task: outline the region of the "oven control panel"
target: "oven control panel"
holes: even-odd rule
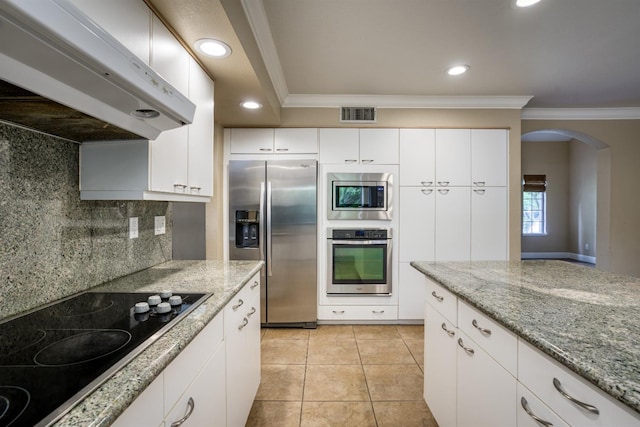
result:
[[[331,239],[346,240],[375,240],[388,239],[391,237],[391,233],[390,229],[337,229],[335,228],[330,230],[331,232]]]

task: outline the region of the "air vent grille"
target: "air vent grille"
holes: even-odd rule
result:
[[[340,122],[352,122],[369,123],[376,122],[376,107],[341,107],[341,115]]]

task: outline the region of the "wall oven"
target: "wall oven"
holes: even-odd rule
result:
[[[384,228],[362,229],[330,228],[328,232],[327,281],[327,294],[367,294],[390,295],[392,291],[392,230]]]
[[[393,185],[392,174],[388,173],[327,173],[328,201],[328,220],[391,220],[392,214],[392,205]]]

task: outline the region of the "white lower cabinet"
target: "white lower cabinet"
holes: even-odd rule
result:
[[[115,421],[111,426],[116,427],[147,426],[164,426],[164,420],[163,399],[164,391],[164,379],[162,374],[157,377]]]
[[[398,319],[403,320],[407,320],[424,319],[425,314],[424,309],[424,303],[426,296],[426,288],[424,284],[424,275],[415,269],[407,262],[400,262],[398,275],[399,279],[398,292]]]
[[[520,383],[518,383],[517,390],[517,427],[539,427],[543,426],[564,427],[570,426],[563,420],[545,404],[530,391]]]
[[[352,305],[354,306],[318,306],[318,319],[325,320],[398,320],[398,315],[397,306],[393,305],[373,306],[369,305],[358,306]]]

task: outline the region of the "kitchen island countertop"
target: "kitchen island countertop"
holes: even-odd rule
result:
[[[188,344],[224,307],[262,267],[263,261],[170,261],[106,283],[88,291],[117,292],[151,292],[165,290],[176,292],[195,292],[212,294],[199,306],[79,403],[53,426],[58,427],[101,427],[110,425]]]
[[[502,325],[629,407],[640,413],[640,279],[601,271],[593,268],[560,261],[456,262],[427,262],[413,261],[411,265]]]

